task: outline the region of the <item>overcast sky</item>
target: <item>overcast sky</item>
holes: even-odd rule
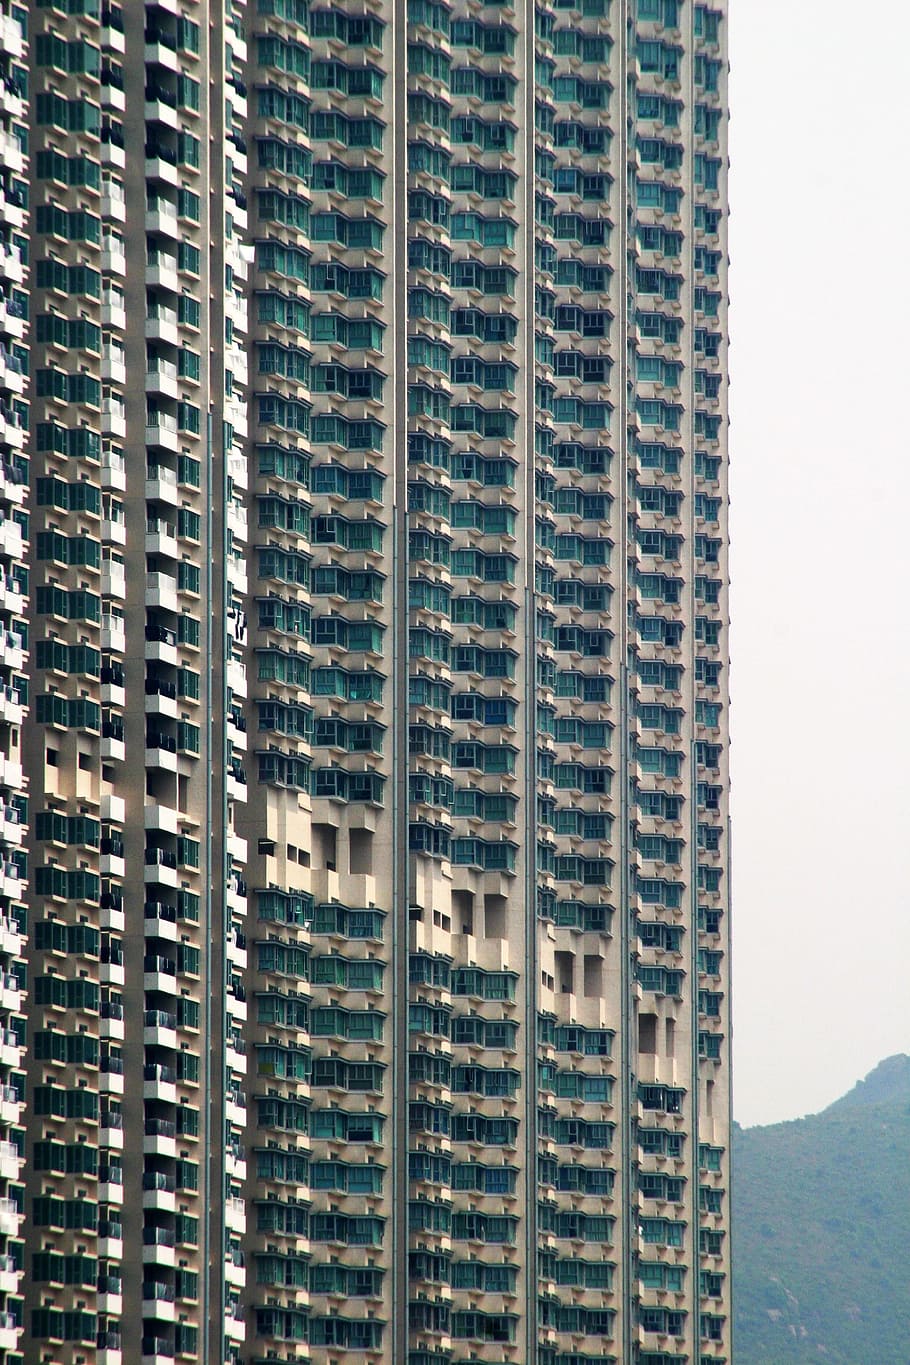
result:
[[[905,0],[884,0],[863,10],[845,0],[731,0],[731,171],[733,816],[735,1118],[747,1125],[791,1118],[823,1108],[885,1056],[910,1049],[910,413],[910,268],[903,256],[910,246],[910,9]]]

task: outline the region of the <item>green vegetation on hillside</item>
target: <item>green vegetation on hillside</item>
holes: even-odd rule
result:
[[[737,1365],[910,1365],[910,1057],[889,1058],[856,1088],[824,1112],[797,1121],[734,1132],[735,1181],[733,1215],[734,1279],[734,1358]]]

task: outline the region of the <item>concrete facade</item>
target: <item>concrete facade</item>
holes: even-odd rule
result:
[[[296,0],[165,0],[122,6],[64,0],[18,8],[0,0],[1,22],[28,34],[9,54],[0,230],[4,480],[0,489],[4,685],[0,913],[0,1068],[1,1171],[0,1358],[66,1365],[370,1361],[370,1365],[685,1365],[730,1361],[729,1179],[726,8],[678,0],[572,0],[523,7],[466,0],[356,0],[326,8]]]

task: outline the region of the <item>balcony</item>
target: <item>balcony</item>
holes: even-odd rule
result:
[[[146,317],[145,326],[145,339],[152,341],[156,340],[177,347],[179,343],[178,321],[176,310],[166,308],[160,304]]]
[[[161,681],[147,678],[146,683],[145,710],[147,716],[177,720],[179,708],[175,685]]]
[[[248,517],[246,508],[239,505],[233,501],[229,501],[226,508],[226,518],[228,527],[235,538],[245,542],[248,538]]]
[[[115,1072],[102,1072],[98,1080],[98,1093],[103,1096],[110,1095],[122,1096],[127,1083]],[[103,1189],[98,1185],[98,1197],[110,1204],[123,1204],[123,1186],[110,1184]]]
[[[143,1230],[143,1251],[142,1260],[145,1265],[158,1265],[168,1267],[174,1267],[176,1262],[175,1249],[175,1235],[172,1230],[161,1227],[150,1227],[146,1226]]]
[[[247,1164],[244,1158],[230,1148],[225,1152],[225,1168],[226,1174],[241,1182],[245,1180],[247,1176]]]
[[[156,804],[147,804],[144,808],[144,828],[148,831],[156,831],[176,835],[177,831],[177,813],[172,807]],[[159,913],[167,908],[176,923],[176,911],[170,907],[160,906]]]
[[[102,721],[101,758],[122,762],[125,760],[125,748],[123,724],[121,719],[117,717]],[[118,871],[116,875],[125,875]]]
[[[228,82],[230,89],[229,100],[235,117],[242,121],[246,121],[248,110],[247,92],[245,84],[233,76],[228,76]]]
[[[125,620],[123,616],[112,612],[103,614],[101,624],[102,648],[123,654],[126,647]]]
[[[103,452],[101,466],[101,486],[104,491],[125,491],[126,485],[126,476],[125,461],[122,455],[111,452]]]
[[[23,938],[18,925],[15,921],[4,917],[0,917],[0,953],[7,953],[13,956],[20,956],[23,950]]]
[[[124,1202],[124,1197],[122,1177],[122,1170],[118,1167],[102,1166],[99,1171],[98,1197],[101,1202],[122,1206]]]
[[[16,1068],[22,1064],[22,1044],[18,1034],[8,1029],[2,1028],[0,1032],[0,1065],[7,1067]],[[0,1156],[0,1174],[2,1174],[2,1168],[5,1160]]]
[[[12,1313],[0,1312],[0,1351],[15,1351],[19,1344],[20,1335],[23,1329],[18,1325]]]
[[[21,670],[25,665],[25,653],[20,635],[4,630],[0,623],[0,663],[12,669]],[[0,528],[0,549],[2,549],[2,527],[10,523],[4,523]]]
[[[18,22],[9,16],[0,14],[0,47],[8,57],[17,59],[21,58],[23,50],[22,31]]]
[[[23,839],[23,827],[20,822],[19,811],[14,807],[4,805],[0,799],[0,841],[11,847],[15,847],[21,844]],[[0,700],[0,714],[4,719],[8,718]],[[0,951],[5,951],[1,945]]]
[[[14,1259],[9,1256],[0,1256],[0,1293],[15,1294],[20,1291],[20,1277],[21,1273]]]
[[[175,1300],[175,1291],[173,1286],[159,1282],[145,1282],[142,1288],[142,1310],[143,1318],[160,1322],[173,1323],[176,1317]],[[146,1352],[143,1348],[143,1359]]]
[[[104,518],[101,525],[101,531],[102,541],[109,544],[126,545],[126,527],[122,516],[118,515]]]
[[[169,504],[175,508],[179,506],[180,500],[179,488],[176,471],[166,466],[150,462],[148,466],[145,487],[145,497],[147,501],[159,501]]]
[[[13,283],[22,283],[25,275],[21,254],[17,247],[6,244],[0,244],[0,276]]]
[[[0,1145],[0,1178],[15,1181],[19,1179],[23,1161],[18,1150],[13,1143],[4,1140]],[[18,1056],[14,1065],[18,1063]]]
[[[115,223],[122,223],[126,221],[126,207],[125,196],[122,188],[118,182],[108,177],[103,180],[102,187],[101,214],[103,219],[108,219]]]
[[[102,559],[101,587],[102,595],[114,597],[124,601],[126,594],[125,567],[122,562],[112,559]]]
[[[246,404],[232,399],[226,399],[225,404],[226,416],[238,436],[244,439],[248,436],[248,420]],[[234,312],[236,325],[244,331],[246,327],[246,317],[237,317],[238,309],[229,310]]]
[[[116,6],[105,4],[101,10],[101,23],[100,40],[102,48],[116,52],[123,52],[125,48],[122,11]]]
[[[158,662],[176,666],[178,662],[177,643],[176,632],[163,625],[157,624],[146,625],[145,636],[145,659],[150,662]]]
[[[245,1341],[246,1333],[246,1325],[242,1320],[227,1313],[224,1320],[224,1325],[225,1335],[233,1341],[240,1342]]]
[[[227,577],[235,595],[245,596],[248,592],[248,577],[243,559],[238,558],[236,554],[231,554],[226,561],[225,568]]]
[[[101,165],[106,168],[115,168],[121,171],[125,169],[126,161],[126,156],[122,141],[122,133],[117,133],[112,129],[103,129],[101,147]]]
[[[226,954],[228,961],[241,970],[245,970],[247,966],[247,951],[244,935],[228,935],[226,942]]]
[[[20,584],[4,572],[0,566],[0,609],[5,610],[17,615],[23,613],[23,596]],[[0,489],[4,492],[8,491],[0,481]],[[9,501],[20,501],[10,497]]]
[[[140,1365],[172,1365],[175,1357],[175,1348],[173,1344],[162,1338],[148,1336],[144,1336],[142,1341]]]
[[[0,720],[18,726],[22,724],[24,715],[24,709],[21,703],[19,690],[12,686],[0,684]],[[21,843],[21,831],[16,838],[14,835],[13,842]],[[6,817],[3,825],[7,823]]]
[[[147,258],[145,277],[146,285],[150,287],[158,287],[176,295],[180,294],[180,283],[177,271],[177,256],[162,252],[157,252]]]
[[[110,1313],[117,1318],[123,1312],[123,1295],[120,1290],[105,1290],[98,1286],[98,1313]],[[120,1284],[120,1280],[114,1275],[102,1276],[100,1278],[100,1284]],[[102,1332],[98,1335],[119,1340],[116,1332]],[[98,1361],[101,1361],[102,1354],[104,1354],[104,1347],[98,1347]],[[115,1354],[120,1355],[120,1350],[118,1346]],[[109,1349],[109,1354],[113,1354],[113,1349]]]
[[[21,364],[17,358],[9,353],[5,347],[0,342],[0,387],[11,393],[21,394],[25,386],[25,378]]]
[[[175,189],[179,188],[181,183],[181,174],[178,168],[175,153],[162,143],[150,141],[145,146],[145,177],[148,189],[152,189],[157,182]]]
[[[176,1089],[176,1072],[172,1067],[157,1063],[144,1065],[143,1072],[143,1093],[144,1099],[176,1104],[177,1100]]]
[[[145,1046],[162,1046],[173,1050],[177,1050],[177,1019],[176,1014],[161,1010],[146,1010],[143,1017],[144,1030],[143,1037]]]
[[[21,1221],[25,1215],[20,1213],[17,1205],[12,1199],[4,1198],[0,1200],[0,1234],[11,1237],[17,1236],[19,1231]]]
[[[176,525],[162,518],[148,517],[146,527],[145,547],[146,553],[164,555],[176,561],[180,559],[180,550],[177,535]]]
[[[14,560],[21,560],[23,556],[23,547],[22,530],[18,523],[0,513],[0,554],[8,556]]]
[[[176,1212],[176,1190],[174,1178],[159,1172],[144,1172],[142,1180],[143,1196],[143,1208],[163,1212]]]
[[[225,1103],[225,1122],[241,1129],[245,1128],[247,1121],[247,1111],[245,1105],[238,1103],[235,1099],[228,1098]]]
[[[246,839],[235,833],[229,833],[226,838],[226,848],[229,856],[238,863],[246,863],[248,855],[248,844]]]
[[[21,230],[25,222],[25,199],[18,191],[12,190],[4,191],[0,188],[0,222],[10,228]]]
[[[171,35],[165,32],[157,32],[147,29],[145,35],[144,59],[147,67],[152,66],[158,66],[173,73],[180,70],[180,62],[177,54],[175,40]]]
[[[156,608],[176,614],[179,612],[179,603],[177,595],[177,579],[166,573],[159,571],[148,574],[146,578],[145,597],[145,604],[147,608]]]
[[[119,347],[105,346],[102,358],[102,379],[111,381],[122,386],[126,384],[126,370],[123,350]]]
[[[246,883],[231,879],[227,882],[226,893],[226,904],[228,908],[238,915],[245,916],[248,911],[248,903],[246,893]]]
[[[175,1158],[177,1154],[176,1141],[176,1126],[173,1121],[153,1118],[145,1120],[145,1131],[143,1141],[143,1154]]]
[[[175,401],[179,398],[178,372],[176,364],[158,357],[153,366],[146,374],[146,392],[150,395],[159,395]]]
[[[235,488],[245,490],[249,487],[249,474],[247,462],[244,458],[235,454],[231,454],[228,459],[228,468],[229,476]]]
[[[238,1233],[246,1233],[246,1207],[243,1199],[227,1197],[224,1202],[224,1215],[226,1228]]]
[[[125,878],[125,850],[122,836],[116,835],[102,837],[100,851],[101,855],[100,864],[100,870],[102,875],[112,876],[121,879]]]
[[[103,110],[111,109],[123,114],[126,106],[125,97],[121,81],[115,82],[110,77],[101,86],[101,102]]]
[[[146,734],[145,765],[147,769],[177,773],[179,765],[177,751],[177,743],[175,737],[159,730],[149,729]]]
[[[236,660],[230,659],[227,665],[227,683],[234,697],[246,699],[247,694],[247,677],[245,665]]]
[[[239,1022],[245,1022],[248,1015],[248,1010],[245,998],[241,999],[238,995],[229,993],[224,996],[225,1006],[228,1014]]]
[[[1,974],[0,979],[0,1010],[7,1010],[17,1014],[21,1008],[22,998],[18,978],[11,974]],[[18,875],[18,868],[11,864],[6,864],[6,869],[13,867],[17,874],[14,883],[14,889],[5,890],[5,894],[9,895],[13,898],[18,899],[21,890]],[[3,882],[13,881],[12,877],[4,877]]]
[[[224,1268],[225,1282],[235,1288],[242,1289],[246,1284],[246,1275],[244,1266],[236,1263],[230,1259],[226,1263]]]
[[[124,244],[120,237],[113,235],[107,235],[102,242],[102,269],[105,274],[124,277],[126,273],[126,258]]]
[[[124,295],[119,289],[107,288],[102,295],[102,324],[117,330],[126,331],[126,317]]]
[[[167,451],[175,455],[179,454],[180,448],[180,437],[176,417],[171,414],[162,412],[149,412],[145,432],[145,443],[148,448]]]
[[[11,758],[0,753],[0,787],[18,790],[22,788],[23,782],[23,771],[21,762],[14,758]]]
[[[122,1004],[115,1002],[104,1002],[101,1007],[101,1014],[100,1035],[102,1039],[110,1039],[122,1041],[125,1035],[123,1008]]]
[[[0,161],[11,174],[22,175],[24,168],[24,161],[22,149],[16,136],[4,129],[0,128]]]
[[[112,985],[121,988],[125,982],[125,971],[122,960],[118,961],[103,961],[100,966],[99,978],[102,985]]]
[[[177,997],[178,991],[176,976],[176,961],[157,954],[146,954],[144,961],[144,990]]]
[[[0,83],[0,111],[12,119],[21,120],[26,117],[26,108],[24,99],[18,88],[9,77],[4,77]],[[0,38],[0,46],[2,46],[2,38]]]
[[[123,439],[126,431],[125,412],[125,406],[119,399],[111,397],[103,400],[102,409],[101,426],[102,434],[106,436],[112,436]]]
[[[15,451],[23,450],[25,444],[25,433],[17,415],[12,412],[4,411],[0,406],[0,443],[4,443]],[[0,326],[2,326],[3,320],[2,306],[0,306]]]
[[[19,866],[14,862],[0,862],[0,894],[14,901],[22,899],[25,891],[24,883],[21,878]],[[0,1007],[3,1007],[5,996],[4,992],[0,990]],[[13,976],[12,981],[17,980]]]
[[[101,906],[100,919],[100,927],[104,930],[112,930],[119,933],[123,933],[125,929],[125,918],[121,901],[119,905],[111,903]]]
[[[119,1220],[109,1218],[99,1221],[97,1252],[99,1257],[106,1257],[116,1260],[123,1260],[123,1236],[122,1225]],[[120,1147],[123,1145],[121,1136]]]
[[[4,333],[8,336],[18,340],[23,338],[25,333],[25,311],[22,305],[15,299],[10,299],[4,303],[0,303],[0,333]]]
[[[159,198],[154,204],[150,204],[145,215],[145,231],[150,234],[160,234],[176,242],[180,240],[180,228],[176,207],[166,200]]]
[[[227,1068],[239,1075],[246,1075],[247,1071],[247,1060],[245,1055],[234,1048],[228,1043],[225,1050],[225,1064]]]
[[[247,752],[248,748],[247,732],[244,717],[236,715],[232,710],[227,717],[227,723],[233,727],[230,737],[230,745],[235,755],[241,755]]]

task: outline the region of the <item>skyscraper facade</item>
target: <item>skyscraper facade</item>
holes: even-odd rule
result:
[[[27,151],[15,133],[24,123],[26,104],[16,73],[24,70],[26,43],[20,25],[0,5],[0,1362],[15,1361],[19,1341],[21,1259],[24,1093],[19,1081],[24,1063],[25,908],[24,903],[27,813],[22,757],[23,724],[27,714],[28,579],[27,575],[28,529],[26,502],[28,488],[26,364],[27,252],[25,248]]]
[[[0,460],[0,1360],[58,1365],[346,1365],[716,1365],[730,1360],[726,359],[726,9],[689,0],[337,0],[152,0],[120,6],[92,0],[0,0]]]

